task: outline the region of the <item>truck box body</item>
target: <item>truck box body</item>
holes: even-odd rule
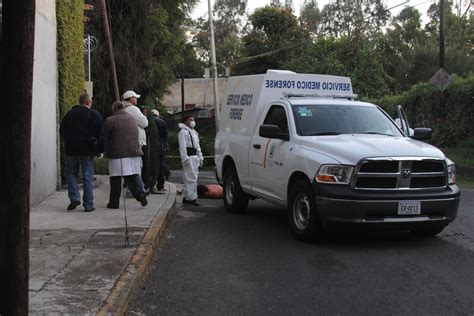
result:
[[[262,112],[266,103],[270,100],[280,99],[288,94],[295,94],[305,96],[314,96],[337,95],[347,97],[353,97],[352,86],[350,78],[337,76],[305,74],[296,74],[291,72],[279,71],[268,71],[267,74],[232,77],[228,78],[228,81],[223,99],[223,104],[221,110],[221,117],[223,118],[219,123],[219,129],[228,131],[234,134],[246,136],[252,135],[256,126],[256,123]]]

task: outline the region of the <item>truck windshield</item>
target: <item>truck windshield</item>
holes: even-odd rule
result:
[[[403,136],[402,134],[392,122],[379,108],[366,106],[354,105],[321,105],[293,105],[293,110],[298,134],[302,136],[317,136],[347,134],[375,134],[391,136]]]

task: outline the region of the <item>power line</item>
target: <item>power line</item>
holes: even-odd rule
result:
[[[297,41],[296,43],[277,49],[259,54],[250,56],[235,60],[221,63],[221,65],[236,64],[237,64],[249,61],[258,58],[263,57],[277,53],[297,46],[303,43],[301,42],[303,41]]]

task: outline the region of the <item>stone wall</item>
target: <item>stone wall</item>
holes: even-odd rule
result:
[[[56,27],[56,15],[55,0],[37,0],[36,3],[35,39],[33,81],[32,116],[31,159],[31,181],[30,194],[32,206],[37,204],[54,191],[57,185],[57,80]]]

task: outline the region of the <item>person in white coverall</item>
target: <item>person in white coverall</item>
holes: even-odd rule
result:
[[[178,125],[181,130],[178,134],[179,149],[183,170],[183,180],[184,184],[183,195],[183,203],[188,203],[199,207],[197,200],[198,197],[197,190],[198,168],[203,166],[203,157],[199,142],[199,135],[195,130],[195,119],[191,116],[186,116],[184,119],[184,125],[182,122]]]

